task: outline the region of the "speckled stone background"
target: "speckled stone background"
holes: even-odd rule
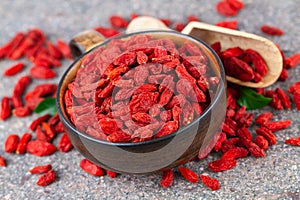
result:
[[[20,135],[29,130],[28,125],[36,116],[19,119],[13,117],[4,122],[0,120],[0,154],[6,158],[8,166],[0,169],[0,199],[294,199],[300,199],[300,148],[285,145],[284,140],[289,137],[300,135],[300,125],[299,112],[294,107],[289,111],[275,111],[267,106],[264,111],[270,110],[275,114],[274,120],[293,119],[293,124],[287,129],[276,133],[278,143],[268,149],[266,157],[257,159],[252,157],[239,160],[238,164],[234,169],[220,173],[210,173],[206,167],[208,162],[217,159],[219,155],[211,155],[206,159],[200,162],[186,164],[198,173],[206,173],[220,180],[221,189],[217,191],[211,191],[200,183],[192,184],[186,181],[176,171],[173,186],[164,190],[159,184],[160,180],[160,174],[144,175],[121,175],[114,179],[106,177],[93,177],[80,169],[79,162],[83,158],[77,151],[73,150],[66,154],[59,152],[51,156],[41,158],[26,154],[21,156],[5,153],[2,146],[7,136],[13,132]],[[133,0],[123,1],[115,0],[87,1],[75,0],[71,1],[51,0],[42,1],[38,0],[14,0],[0,0],[0,45],[2,45],[19,31],[25,31],[31,28],[36,27],[42,28],[52,41],[59,39],[69,41],[76,33],[99,25],[108,26],[108,17],[113,14],[118,14],[128,18],[132,12],[170,19],[176,21],[185,21],[188,14],[194,14],[205,22],[213,24],[221,20],[237,19],[241,30],[264,36],[258,28],[263,24],[267,24],[277,26],[285,30],[285,35],[278,37],[267,37],[273,41],[281,45],[287,56],[300,51],[300,0],[244,0],[246,6],[236,17],[225,18],[217,14],[215,8],[216,0],[172,0],[157,0],[145,1]],[[35,185],[38,176],[31,175],[27,172],[32,166],[51,163],[59,177],[56,182],[46,187],[39,187]],[[20,74],[11,78],[5,77],[0,73],[0,98],[6,95],[11,95],[12,89],[17,79],[28,72],[29,67]],[[290,78],[288,82],[277,83],[270,88],[274,89],[279,86],[285,89],[294,82],[300,79],[300,65],[289,71]],[[7,60],[0,60],[0,67],[1,71],[15,62]],[[61,68],[57,69],[59,76],[72,62],[65,60]],[[30,90],[37,84],[45,81],[35,81],[29,86]],[[48,82],[59,82],[59,77]],[[256,115],[262,111],[253,111]]]

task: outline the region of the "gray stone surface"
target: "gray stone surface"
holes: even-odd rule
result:
[[[26,154],[21,156],[5,153],[2,146],[7,136],[12,133],[21,134],[28,130],[29,123],[35,116],[21,119],[11,118],[4,122],[0,120],[0,154],[6,158],[8,166],[0,169],[0,199],[300,199],[300,148],[284,145],[285,138],[300,135],[299,131],[300,125],[299,112],[294,107],[290,110],[275,111],[266,106],[263,111],[270,110],[275,114],[274,120],[287,119],[293,119],[293,124],[287,130],[276,132],[278,143],[270,147],[265,158],[258,159],[251,157],[239,160],[238,165],[232,170],[220,173],[210,173],[206,167],[208,162],[217,159],[218,155],[211,155],[206,159],[200,162],[186,164],[198,173],[207,173],[214,177],[218,178],[221,184],[221,189],[217,191],[211,191],[200,183],[192,184],[186,181],[176,172],[172,187],[165,189],[159,185],[160,175],[156,174],[148,175],[121,175],[114,179],[106,177],[93,177],[82,171],[79,167],[79,162],[83,158],[77,151],[73,150],[67,154],[60,153],[47,157],[41,158]],[[110,0],[98,1],[94,0],[86,1],[77,0],[71,1],[49,0],[45,1],[33,0],[29,1],[21,0],[0,0],[0,46],[9,39],[18,31],[25,31],[31,28],[36,27],[42,28],[53,42],[58,38],[67,41],[76,33],[99,25],[108,26],[108,17],[113,14],[117,14],[127,17],[133,12],[171,19],[175,21],[184,21],[189,14],[194,14],[206,23],[214,23],[226,19],[237,19],[239,23],[239,29],[265,36],[260,32],[259,27],[263,24],[275,25],[285,30],[285,35],[278,37],[267,37],[282,46],[287,56],[300,51],[300,0],[263,0],[259,1],[251,0],[244,0],[246,6],[237,17],[225,18],[217,14],[215,8],[216,0],[207,1],[179,0],[170,1],[164,0],[141,1],[135,0],[126,1]],[[51,163],[58,175],[58,181],[46,187],[39,187],[35,185],[38,176],[28,174],[28,169],[35,165],[41,165]],[[28,67],[24,72],[12,78],[7,78],[0,74],[0,98],[6,95],[10,95],[14,84],[20,76],[28,73]],[[289,71],[290,77],[289,82],[277,83],[270,88],[274,89],[279,86],[284,89],[300,78],[299,66]],[[0,63],[1,71],[15,62],[3,59]],[[57,70],[60,76],[72,61],[64,61],[62,67]],[[35,80],[29,89],[41,82]],[[50,81],[58,83],[59,77]],[[262,111],[253,112],[257,114]]]

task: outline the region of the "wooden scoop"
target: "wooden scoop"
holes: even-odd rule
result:
[[[226,79],[231,82],[241,85],[254,88],[260,88],[269,86],[275,82],[281,74],[283,63],[282,57],[279,50],[275,44],[271,41],[267,39],[257,35],[240,31],[225,28],[207,24],[199,22],[190,22],[182,31],[183,35],[184,34],[190,35],[199,39],[210,45],[217,41],[221,42],[222,50],[232,47],[238,46],[244,49],[250,48],[258,52],[262,56],[266,63],[269,70],[267,74],[263,77],[262,81],[257,83],[251,82],[245,82],[230,76],[226,76]],[[167,27],[158,19],[152,17],[145,16],[141,17],[138,17],[131,21],[127,28],[127,33],[132,32],[152,29],[167,30],[172,30]]]

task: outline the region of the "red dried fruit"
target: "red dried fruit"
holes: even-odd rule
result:
[[[260,148],[260,147],[250,140],[245,137],[244,138],[240,138],[243,145],[248,149],[252,156],[253,155],[255,157],[264,157],[265,155],[265,154],[264,150]]]
[[[190,169],[185,167],[178,167],[178,169],[181,175],[187,180],[192,183],[197,183],[198,181],[198,177],[197,173],[196,173]]]
[[[42,174],[47,172],[51,170],[52,169],[52,165],[50,164],[46,164],[48,165],[36,166],[34,167],[29,170],[30,173],[33,174]]]
[[[69,138],[66,133],[64,133],[61,138],[58,144],[58,149],[62,152],[69,152],[73,147],[73,146]]]
[[[243,81],[250,81],[254,79],[254,73],[252,68],[247,63],[242,60],[235,57],[229,57],[224,60],[224,66],[226,74],[230,76],[234,77]]]
[[[289,98],[287,94],[280,88],[276,88],[275,92],[277,93],[278,97],[282,103],[282,104],[284,108],[289,109],[291,108],[291,103]]]
[[[56,76],[56,72],[53,70],[49,68],[44,67],[35,65],[36,66],[31,67],[30,71],[30,75],[34,78],[39,79],[50,79],[55,77]]]
[[[100,33],[105,37],[107,38],[115,36],[121,33],[117,30],[113,28],[107,28],[99,26],[97,27],[96,27],[93,29]]]
[[[46,114],[37,118],[33,121],[31,122],[30,127],[29,125],[30,130],[35,131],[38,125],[39,125],[43,124],[41,123],[47,121],[51,116],[50,114]]]
[[[4,151],[8,153],[14,153],[17,148],[18,144],[20,139],[18,135],[14,134],[12,134],[8,136],[5,142],[4,147]]]
[[[100,167],[93,163],[87,159],[83,159],[82,161],[81,159],[80,165],[81,169],[90,174],[94,176],[104,176],[105,174],[104,170]]]
[[[25,66],[25,64],[21,62],[15,64],[14,65],[4,70],[3,74],[6,76],[12,76],[18,73],[23,70],[23,69]]]
[[[46,186],[52,183],[56,180],[56,174],[54,170],[51,170],[46,173],[40,176],[36,184],[40,186]]]
[[[194,21],[200,21],[198,17],[194,15],[188,15],[187,19],[188,23]]]
[[[297,110],[300,110],[300,90],[299,89],[297,90],[293,93],[293,100]]]
[[[237,20],[233,20],[229,21],[221,21],[216,23],[215,25],[218,26],[231,29],[236,30],[238,25],[238,24]]]
[[[268,122],[263,125],[265,127],[273,132],[274,132],[284,129],[288,128],[291,124],[292,123],[291,120],[284,120],[280,121]]]
[[[272,26],[266,25],[262,25],[264,26],[260,26],[262,27],[260,28],[262,32],[271,36],[279,36],[284,34],[284,31],[279,28]]]
[[[128,21],[122,17],[117,15],[113,15],[111,16],[110,16],[109,20],[111,25],[114,27],[119,28],[126,28],[128,25]]]
[[[31,82],[31,78],[28,76],[24,76],[20,77],[15,85],[13,90],[12,99],[13,107],[16,108],[21,107],[23,106],[22,97],[23,94],[26,88],[30,83]]]
[[[202,183],[208,187],[212,190],[216,190],[220,189],[220,185],[218,180],[209,176],[201,174],[200,177],[202,181]]]
[[[70,47],[63,41],[61,40],[57,40],[57,47],[62,54],[64,58],[72,59],[73,57],[71,53]]]
[[[242,147],[235,147],[230,149],[222,155],[221,159],[236,159],[246,157],[248,154],[249,153],[248,150]]]
[[[267,150],[269,145],[268,140],[264,137],[265,136],[259,135],[255,138],[255,141],[254,141],[261,149],[266,150]]]
[[[257,117],[255,120],[256,123],[260,125],[262,125],[268,122],[273,118],[273,114],[270,112],[264,112],[262,113],[258,116]]]
[[[32,136],[30,133],[24,133],[19,142],[16,149],[16,153],[19,154],[24,154],[26,151],[27,145],[30,140],[31,140]]]
[[[214,147],[214,149],[217,153],[218,152],[221,150],[223,142],[226,140],[226,134],[222,132],[221,132],[219,137]]]
[[[167,122],[166,122],[160,130],[156,133],[154,137],[157,138],[162,137],[166,135],[170,134],[174,132],[178,129],[179,126],[178,121],[169,121]]]
[[[226,1],[219,1],[216,5],[216,9],[218,13],[224,16],[234,16],[238,14],[238,9],[235,8],[231,6],[231,4]]]
[[[170,169],[168,170],[163,171],[163,173],[160,183],[161,186],[166,188],[171,186],[173,182],[174,176],[174,174],[172,170]]]
[[[31,140],[27,145],[27,149],[26,147],[27,152],[33,154],[37,156],[47,156],[52,154],[56,152],[57,148],[52,144],[48,142],[37,140]]]
[[[219,160],[216,160],[209,163],[208,167],[211,171],[215,172],[219,172],[231,169],[236,166],[237,162],[236,160],[230,159],[223,159]]]
[[[300,63],[300,53],[295,53],[297,54],[294,54],[290,56],[284,60],[285,62],[285,67],[288,69],[290,69],[296,66]]]
[[[0,157],[0,166],[2,167],[6,167],[6,163],[5,159],[1,156]]]
[[[118,174],[116,172],[108,170],[106,170],[106,174],[111,178],[113,178],[117,177]]]
[[[174,29],[179,32],[180,32],[184,29],[185,25],[184,23],[177,22],[176,24],[175,22]]]
[[[264,76],[265,76],[268,71],[268,68],[264,60],[260,54],[256,51],[252,49],[246,49],[244,52],[244,56],[248,58],[251,62],[253,65],[256,72],[263,77]]]
[[[270,146],[276,144],[276,137],[272,132],[272,131],[267,128],[263,127],[259,127],[261,128],[256,129],[256,133],[259,135],[261,135],[266,139],[267,139]]]
[[[300,137],[296,137],[294,138],[290,138],[284,141],[286,142],[284,143],[295,146],[300,146]]]
[[[1,101],[0,119],[2,120],[6,120],[7,118],[11,116],[12,103],[12,99],[8,97],[4,96]]]

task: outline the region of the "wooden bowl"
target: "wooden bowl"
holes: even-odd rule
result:
[[[129,143],[114,143],[96,139],[76,129],[76,128],[70,120],[66,112],[64,101],[64,94],[68,85],[74,78],[78,69],[81,65],[82,58],[101,46],[106,45],[106,41],[93,48],[77,59],[66,71],[62,77],[58,86],[57,101],[58,113],[67,133],[76,149],[84,156],[88,159],[104,168],[121,173],[126,173],[141,174],[163,170],[175,167],[188,161],[192,158],[199,154],[204,154],[210,151],[213,147],[218,137],[218,133],[221,125],[225,118],[226,104],[226,89],[225,74],[220,60],[211,48],[201,41],[190,36],[175,32],[165,31],[144,31],[120,36],[118,39],[136,34],[149,34],[156,37],[163,38],[169,38],[177,42],[188,40],[198,45],[206,54],[209,59],[210,64],[216,76],[220,78],[219,84],[212,93],[211,98],[211,103],[204,112],[190,123],[177,131],[166,136],[143,142]]]

